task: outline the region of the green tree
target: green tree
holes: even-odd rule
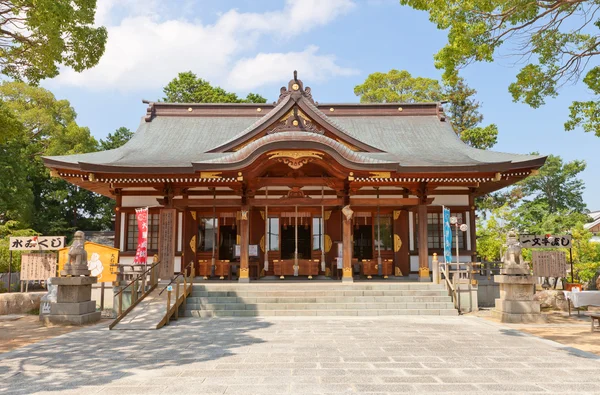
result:
[[[573,255],[575,277],[584,283],[588,283],[594,279],[600,271],[600,243],[596,243],[591,241],[592,234],[588,230],[584,229],[583,224],[579,224],[572,229],[573,245],[572,251]]]
[[[390,103],[394,102],[405,103],[447,101],[448,105],[446,109],[453,127],[458,136],[467,144],[473,147],[483,149],[490,149],[497,141],[498,128],[494,124],[484,127],[478,126],[483,120],[483,115],[479,113],[480,104],[474,97],[477,93],[475,89],[469,88],[462,78],[453,86],[442,86],[437,80],[423,77],[413,77],[409,72],[404,70],[400,71],[393,69],[386,73],[377,72],[370,74],[364,82],[354,88],[354,93],[359,96],[362,103]]]
[[[407,103],[430,102],[441,101],[443,96],[441,86],[437,80],[423,77],[414,77],[406,70],[397,70],[393,69],[386,73],[377,72],[370,74],[364,82],[354,88],[354,93],[359,96],[361,103]]]
[[[117,148],[123,145],[133,137],[134,133],[129,130],[128,128],[124,127],[120,127],[113,133],[109,133],[105,140],[100,139],[100,150],[108,150]]]
[[[49,172],[42,163],[41,155],[62,155],[97,151],[98,142],[92,137],[88,128],[79,126],[76,122],[76,114],[68,101],[56,99],[52,93],[42,88],[31,86],[21,82],[4,82],[0,87],[0,98],[3,102],[3,106],[21,127],[7,139],[7,143],[19,147],[11,158],[3,158],[14,176],[14,195],[33,196],[29,205],[21,205],[19,211],[8,211],[2,221],[19,220],[19,226],[25,228],[30,227],[43,234],[69,234],[78,227],[90,230],[106,229],[110,223],[110,217],[106,218],[106,210],[103,200],[93,193],[79,188],[63,180],[50,178]],[[27,143],[19,145],[20,141]]]
[[[464,142],[473,147],[481,149],[488,149],[493,147],[497,142],[498,129],[496,125],[492,124],[484,127],[478,126],[483,120],[483,115],[479,112],[480,104],[474,97],[477,92],[475,89],[468,87],[461,77],[455,85],[447,86],[444,93],[445,98],[448,102],[447,111],[455,131]]]
[[[209,82],[197,77],[192,71],[179,73],[178,76],[168,83],[163,89],[165,96],[162,101],[177,103],[266,103],[266,99],[257,94],[249,93],[246,99],[240,99],[237,94],[228,92],[221,88],[212,86]]]
[[[521,190],[524,197],[533,197],[533,200],[542,201],[547,204],[549,213],[556,213],[560,211],[583,212],[587,209],[582,196],[585,186],[583,180],[578,178],[579,174],[585,170],[586,166],[585,161],[575,160],[565,163],[560,156],[550,155],[537,174],[528,177],[517,185]]]
[[[19,223],[15,221],[8,221],[5,223],[0,225],[0,273],[7,273],[10,260],[10,254],[9,245],[10,237],[27,236],[32,236],[38,234],[31,229],[22,229]],[[13,273],[20,271],[21,251],[13,251],[13,261],[11,270]]]
[[[28,142],[22,125],[4,103],[0,101],[0,192],[0,224],[4,223],[11,219],[27,224],[31,219],[30,214],[33,207],[33,194],[31,190],[32,185],[28,177],[29,161],[24,154],[27,150]]]
[[[26,80],[34,84],[45,78],[51,78],[59,75],[59,65],[66,65],[79,72],[95,66],[104,52],[107,38],[107,30],[103,27],[93,27],[96,8],[96,0],[76,0],[72,1],[54,0],[0,0],[0,65],[2,73],[12,78]]]
[[[600,78],[600,67],[592,59],[600,53],[600,36],[596,30],[600,25],[597,13],[600,9],[600,5],[597,1],[574,0],[539,1],[529,0],[477,0],[459,1],[400,0],[401,4],[429,12],[430,19],[439,29],[448,31],[448,42],[434,57],[436,67],[444,70],[443,79],[452,85],[457,84],[459,70],[475,61],[491,62],[499,56],[515,59],[517,63],[524,60],[514,82],[508,88],[514,100],[523,102],[535,108],[545,104],[545,97],[556,97],[562,84],[578,82],[580,78],[596,97],[592,100],[573,102],[569,121],[565,125],[567,131],[581,125],[586,132],[592,131],[600,137]],[[500,48],[507,48],[506,52],[499,54]]]
[[[501,248],[505,241],[506,235],[511,228],[513,217],[513,213],[509,206],[503,206],[493,210],[489,218],[485,221],[480,217],[477,222],[477,250],[478,254],[484,261],[493,262],[500,261],[500,254]]]

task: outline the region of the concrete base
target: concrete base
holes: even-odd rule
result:
[[[43,318],[44,325],[53,324],[82,325],[96,322],[101,319],[101,312],[100,311],[79,315],[67,315],[63,314],[59,315],[45,315]]]
[[[532,275],[517,275],[503,274],[494,276],[494,281],[499,284],[500,292],[500,298],[495,300],[495,307],[492,311],[492,316],[498,319],[502,322],[511,323],[541,323],[545,322],[544,318],[541,314],[540,309],[540,303],[533,300],[535,279]]]
[[[493,310],[492,310],[490,315],[494,318],[499,320],[504,323],[545,323],[546,321],[545,317],[540,314],[515,314]]]
[[[496,299],[495,304],[495,310],[501,312],[508,312],[516,314],[540,314],[541,312],[539,303],[526,300],[527,301],[506,300],[500,299]]]
[[[527,265],[509,264],[511,265],[507,265],[500,270],[500,274],[503,275],[526,275],[526,276],[530,274],[530,270],[528,266]]]
[[[477,287],[470,286],[470,290],[468,284],[456,284],[460,291],[458,293],[460,300],[460,312],[471,312],[478,311],[478,298]]]
[[[64,324],[79,325],[96,322],[101,319],[101,312],[96,312],[96,305],[95,301],[91,300],[92,285],[97,282],[97,277],[59,277],[57,278],[51,278],[51,284],[57,287],[56,294],[56,302],[49,302],[49,311],[47,311],[47,305],[40,313],[40,320],[47,324]]]
[[[342,283],[352,284],[354,281],[353,277],[342,277]]]
[[[432,282],[432,279],[429,277],[418,277],[418,281],[421,282]]]
[[[51,315],[81,315],[91,313],[96,311],[96,302],[91,300],[86,302],[72,303],[51,303],[50,312]]]
[[[250,283],[250,279],[246,277],[247,278],[239,278],[238,281],[240,283]]]

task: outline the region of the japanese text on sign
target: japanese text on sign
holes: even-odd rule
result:
[[[46,253],[42,254],[34,253],[24,254],[21,257],[21,281],[36,280],[46,280],[50,277],[55,277],[57,270],[57,258],[55,253]]]
[[[532,258],[533,272],[535,277],[565,277],[567,264],[566,261],[566,256],[564,251],[533,251]]]
[[[40,251],[57,250],[65,247],[65,236],[27,236],[25,237],[10,237],[9,250],[25,250]]]
[[[520,243],[523,248],[572,248],[572,235],[553,236],[549,238],[544,235],[520,235],[519,238]]]

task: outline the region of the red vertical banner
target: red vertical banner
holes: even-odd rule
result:
[[[136,209],[136,217],[138,228],[138,243],[134,264],[138,264],[145,265],[147,262],[147,251],[148,229],[148,208],[142,208],[140,209]]]

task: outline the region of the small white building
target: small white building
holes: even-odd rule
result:
[[[592,242],[599,242],[600,244],[600,211],[596,211],[589,213],[589,216],[592,217],[593,221],[584,225],[584,228],[590,231],[593,235],[591,239]]]

